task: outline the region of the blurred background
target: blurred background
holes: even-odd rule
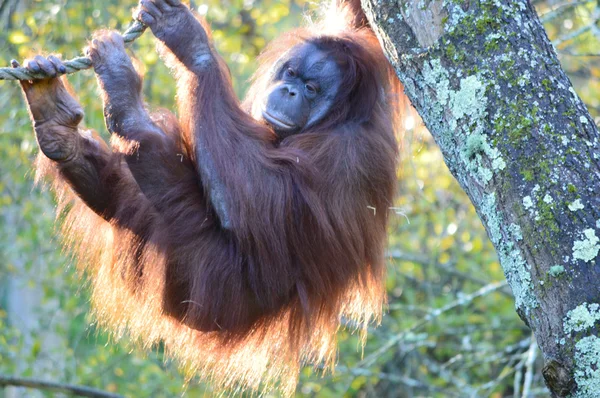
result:
[[[297,396],[336,397],[518,397],[549,396],[541,378],[542,362],[531,333],[515,312],[513,299],[494,251],[473,208],[445,166],[439,151],[421,122],[409,116],[404,122],[407,130],[402,141],[402,167],[398,170],[399,192],[389,230],[388,310],[380,327],[371,330],[363,352],[357,334],[341,331],[336,374],[323,376],[311,367],[302,370]],[[117,342],[96,327],[88,312],[88,289],[76,273],[67,252],[62,252],[54,222],[54,201],[51,194],[33,185],[32,163],[37,147],[17,82],[0,82],[0,374],[27,377],[90,386],[132,397],[212,396],[210,386],[192,380],[187,384],[173,363],[164,360],[160,346],[146,354],[125,338]],[[21,60],[41,51],[61,53],[66,60],[78,55],[93,31],[100,28],[125,29],[136,1],[112,0],[0,0],[0,66],[7,66],[12,58]],[[206,17],[213,28],[217,48],[229,64],[238,96],[243,97],[261,49],[275,36],[302,23],[319,4],[303,0],[214,0],[192,2],[191,6]],[[533,1],[574,87],[597,121],[600,114],[600,1]],[[144,94],[150,106],[174,107],[174,79],[158,58],[151,33],[146,33],[131,47],[133,55],[145,66]],[[95,78],[90,70],[69,76],[86,113],[85,124],[106,134]],[[0,389],[0,397],[53,396],[36,390]]]

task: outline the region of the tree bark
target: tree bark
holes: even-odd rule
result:
[[[515,298],[517,313],[534,332],[545,361],[543,376],[554,396],[593,397],[600,393],[600,223],[600,143],[598,131],[586,108],[573,89],[531,4],[525,0],[395,0],[362,0],[362,5],[409,97],[442,151],[447,166],[471,199],[498,253],[500,261]]]

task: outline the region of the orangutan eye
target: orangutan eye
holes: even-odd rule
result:
[[[286,77],[288,77],[292,78],[296,77],[296,74],[294,70],[290,68],[288,68],[285,73]]]
[[[308,93],[313,94],[317,92],[317,88],[314,85],[310,84],[306,84],[305,87]]]

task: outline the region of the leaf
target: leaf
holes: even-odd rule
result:
[[[28,43],[31,39],[21,31],[14,31],[9,34],[8,39],[9,42],[16,45]]]

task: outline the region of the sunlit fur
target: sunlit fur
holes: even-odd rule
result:
[[[282,35],[260,56],[260,66],[246,100],[240,108],[234,95],[225,65],[201,78],[178,73],[179,122],[168,113],[154,115],[156,123],[177,141],[183,162],[193,168],[198,155],[194,149],[203,141],[224,174],[224,183],[231,196],[232,230],[221,229],[196,173],[178,174],[162,163],[148,164],[158,185],[169,187],[166,193],[143,195],[123,159],[122,146],[115,138],[112,151],[103,154],[103,178],[110,186],[115,213],[108,220],[94,213],[73,193],[58,165],[41,156],[38,160],[38,178],[50,174],[56,192],[66,246],[76,254],[77,261],[91,281],[93,310],[100,324],[119,337],[128,334],[148,348],[163,341],[166,354],[179,360],[188,373],[209,380],[217,390],[247,389],[265,391],[276,388],[286,395],[294,393],[301,363],[314,363],[330,369],[335,362],[336,336],[342,317],[366,331],[367,323],[380,320],[384,298],[386,225],[395,187],[398,150],[394,132],[394,111],[398,82],[390,78],[390,67],[369,27],[354,27],[356,10],[331,9],[329,16],[345,22],[331,35],[321,35],[327,26],[318,24]],[[342,89],[344,100],[337,103],[323,122],[306,132],[288,137],[275,147],[276,134],[265,124],[252,119],[254,100],[263,96],[272,63],[293,46],[307,41],[315,43],[346,69]],[[234,158],[225,148],[238,148]]]

